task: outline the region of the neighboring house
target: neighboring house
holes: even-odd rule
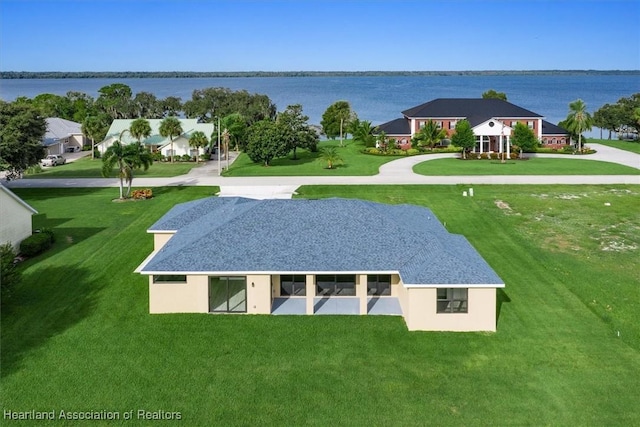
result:
[[[0,186],[0,244],[11,243],[13,247],[17,250],[22,240],[28,237],[32,234],[32,215],[39,213],[1,183]]]
[[[231,197],[225,198],[211,197],[177,205],[146,231],[154,235],[154,250],[135,271],[149,277],[149,308],[152,313],[340,314],[382,314],[403,316],[409,330],[456,331],[496,331],[496,290],[505,284],[465,238],[448,232],[429,209],[411,205],[387,205],[365,201],[335,198],[318,200],[288,199],[257,200]]]
[[[85,138],[81,130],[81,124],[61,118],[46,118],[47,130],[43,142],[48,155],[62,154],[69,151],[81,151],[84,145],[90,145],[90,141]]]
[[[468,120],[476,136],[477,144],[473,151],[479,153],[493,152],[502,153],[509,153],[511,149],[511,136],[513,128],[517,122],[527,125],[544,145],[557,149],[570,143],[570,137],[567,131],[557,126],[543,120],[542,116],[503,100],[493,99],[440,98],[403,111],[403,117],[378,125],[379,129],[401,144],[408,142],[428,121],[432,120],[450,136],[454,133],[456,124],[461,120]]]
[[[173,144],[174,156],[181,156],[186,154],[194,157],[204,153],[204,148],[197,150],[189,146],[189,137],[196,131],[201,131],[210,139],[215,127],[212,123],[198,123],[197,119],[183,119],[179,118],[183,132],[180,136],[175,137]],[[104,140],[95,146],[102,154],[122,135],[122,143],[127,144],[136,142],[136,139],[132,136],[128,130],[135,119],[116,119],[112,123]],[[171,142],[169,138],[162,137],[160,134],[160,125],[163,119],[148,119],[151,129],[151,135],[141,142],[154,152],[159,151],[168,158],[171,154]]]

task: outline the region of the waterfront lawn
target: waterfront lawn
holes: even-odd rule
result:
[[[102,159],[91,159],[91,157],[82,157],[84,158],[55,167],[42,168],[42,172],[26,175],[23,178],[98,178],[102,177],[101,173],[102,163]],[[172,164],[168,162],[154,162],[147,171],[140,169],[134,172],[134,177],[172,177],[186,174],[193,168],[203,163],[196,164],[195,162],[176,162]],[[111,177],[116,177],[118,172],[114,169]]]
[[[544,158],[534,158],[522,160],[509,160],[502,164],[499,160],[464,160],[451,158],[426,161],[418,164],[413,167],[414,172],[422,175],[433,176],[495,175],[640,175],[640,170],[633,168],[613,163],[582,159]]]
[[[297,150],[297,160],[292,160],[291,153],[285,157],[274,159],[268,167],[254,162],[243,152],[222,175],[231,177],[242,176],[356,176],[376,175],[381,164],[403,157],[404,156],[375,156],[362,153],[364,146],[349,140],[344,141],[345,147],[339,147],[339,141],[327,140],[319,143],[319,148],[331,146],[337,147],[338,152],[343,160],[343,164],[339,164],[333,169],[327,169],[326,164],[318,160],[320,153],[301,149]]]
[[[640,141],[627,141],[615,140],[599,139],[595,139],[589,138],[586,144],[592,143],[596,143],[631,152],[638,154],[640,154]]]
[[[23,264],[24,282],[2,309],[2,410],[43,410],[180,411],[183,422],[189,425],[505,425],[639,425],[640,419],[637,397],[640,393],[640,336],[636,319],[638,307],[637,262],[640,227],[638,186],[476,186],[475,197],[461,198],[462,186],[329,186],[300,188],[303,197],[357,197],[389,203],[412,203],[429,206],[451,232],[464,234],[507,283],[499,295],[498,333],[408,333],[401,318],[382,316],[233,316],[198,314],[148,315],[148,280],[131,271],[152,251],[152,238],[144,231],[177,202],[208,196],[218,189],[199,187],[155,188],[153,200],[113,204],[113,189],[18,189],[14,190],[47,218],[37,217],[35,223],[55,228],[57,240],[52,250]],[[329,235],[339,243],[339,224]]]

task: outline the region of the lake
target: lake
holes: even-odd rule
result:
[[[99,88],[114,83],[124,83],[131,87],[134,93],[142,91],[150,92],[161,98],[174,95],[185,101],[191,99],[192,90],[210,87],[223,87],[268,95],[277,106],[279,111],[285,109],[287,105],[299,103],[310,118],[310,123],[319,124],[323,113],[329,105],[338,100],[348,100],[360,118],[378,124],[400,117],[400,112],[404,110],[436,98],[478,98],[485,90],[492,89],[506,93],[510,102],[545,116],[546,120],[556,123],[566,118],[569,103],[579,98],[584,100],[589,111],[593,112],[606,103],[615,103],[619,99],[640,91],[640,76],[625,74],[601,75],[515,75],[405,76],[289,77],[177,78],[91,79],[0,79],[0,98],[10,101],[20,96],[33,97],[42,93],[64,95],[69,91],[80,91],[97,98]]]

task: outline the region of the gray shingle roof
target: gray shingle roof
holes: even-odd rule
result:
[[[449,234],[429,209],[411,205],[386,205],[367,201],[346,199],[295,200],[256,200],[241,198],[220,198],[213,197],[177,205],[151,227],[149,231],[178,231],[140,271],[149,274],[167,272],[382,272],[399,271],[404,284],[495,284],[500,286],[504,283],[463,236]]]
[[[378,132],[383,131],[387,134],[392,135],[409,135],[411,134],[409,122],[406,118],[400,118],[378,125]]]
[[[543,120],[542,121],[542,135],[569,135],[569,132],[565,129],[547,121]]]
[[[467,98],[439,98],[431,101],[403,111],[402,114],[407,117],[422,118],[466,118],[471,122],[472,118],[481,122],[493,117],[525,117],[540,118],[542,116],[518,106],[499,99]]]
[[[43,141],[43,145],[48,146],[59,142],[59,140],[64,139],[72,135],[82,134],[81,128],[81,124],[61,118],[46,118],[47,129]]]

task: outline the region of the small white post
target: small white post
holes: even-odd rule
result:
[[[467,191],[463,191],[463,195],[462,193],[463,197],[467,197]]]
[[[474,196],[474,192],[473,188],[469,188],[469,196],[472,197]]]

